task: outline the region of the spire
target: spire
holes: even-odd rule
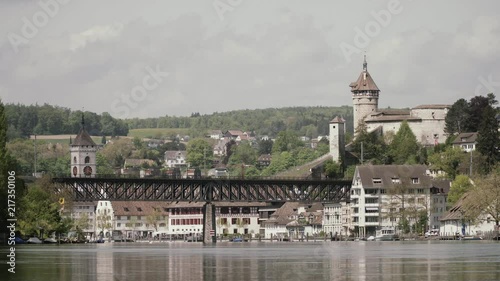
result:
[[[366,54],[364,55],[363,70],[366,71],[367,71],[367,67]]]
[[[82,115],[81,126],[83,130],[84,128],[84,113],[82,110]]]

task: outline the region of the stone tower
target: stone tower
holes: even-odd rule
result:
[[[370,74],[368,73],[367,68],[366,56],[365,56],[363,65],[363,69],[361,73],[356,81],[350,84],[352,94],[353,104],[353,119],[354,135],[356,136],[358,127],[366,116],[377,111],[378,109],[378,100],[380,91]]]
[[[71,177],[95,177],[96,173],[96,158],[97,146],[85,129],[84,124],[84,118],[82,113],[82,119],[81,128],[78,134],[75,138],[70,145],[71,163]]]
[[[343,160],[345,155],[345,124],[344,119],[337,117],[330,121],[329,126],[329,134],[330,152],[331,157],[332,155],[332,160],[340,164]]]

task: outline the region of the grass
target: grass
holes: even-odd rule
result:
[[[144,129],[133,129],[129,130],[128,138],[129,137],[138,137],[142,139],[143,138],[167,138],[172,135],[176,135],[178,134],[182,136],[188,134],[189,129],[185,128],[148,128]]]

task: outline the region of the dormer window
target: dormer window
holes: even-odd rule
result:
[[[124,207],[124,211],[128,212],[129,211],[128,207]]]
[[[142,208],[141,207],[137,207],[137,211],[142,212]]]
[[[413,184],[419,184],[419,178],[411,178],[412,185]]]
[[[391,178],[392,183],[395,183],[399,184],[400,183],[400,179],[398,178]]]
[[[374,184],[382,184],[382,179],[380,178],[374,178],[372,179],[373,183]]]

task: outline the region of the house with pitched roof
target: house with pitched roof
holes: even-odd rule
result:
[[[453,147],[458,147],[462,149],[463,151],[468,152],[474,151],[476,149],[477,143],[478,133],[476,132],[472,132],[468,133],[461,133],[456,137],[452,143]]]
[[[392,228],[397,230],[400,222],[405,218],[411,226],[418,221],[418,214],[426,215],[430,220],[425,228],[439,227],[438,217],[446,210],[446,198],[449,187],[449,181],[434,180],[428,173],[428,168],[424,165],[362,165],[356,167],[353,179],[350,197],[349,212],[350,218],[345,225],[346,229],[353,230],[355,236],[364,237],[375,235],[376,230],[383,228]]]
[[[165,166],[169,167],[170,168],[178,168],[187,166],[187,161],[186,163],[187,155],[187,151],[165,151],[164,157],[165,161]]]

